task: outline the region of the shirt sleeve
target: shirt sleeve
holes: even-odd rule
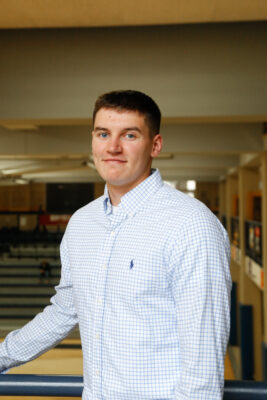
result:
[[[176,389],[176,400],[218,400],[223,398],[224,375],[224,361],[230,326],[230,302],[231,280],[229,269],[230,250],[227,234],[217,218],[208,210],[204,208],[201,212],[196,213],[184,227],[179,240],[174,244],[171,255],[170,264],[172,291],[176,307],[180,357],[179,378]]]
[[[70,333],[70,331],[74,328],[78,321],[73,300],[72,285],[69,264],[69,260],[66,242],[66,235],[64,235],[60,248],[62,268],[60,283],[56,288],[56,294],[51,299],[51,305],[48,306],[31,321],[23,327],[8,334],[5,340],[0,345],[0,371],[5,372],[6,369],[23,364],[36,358],[54,346]]]

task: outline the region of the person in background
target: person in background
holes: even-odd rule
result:
[[[49,284],[51,281],[52,274],[51,271],[51,266],[47,260],[42,260],[42,261],[39,268],[39,283],[41,284],[46,283],[44,284]]]
[[[92,149],[95,166],[106,183],[104,195],[75,212],[70,220],[61,243],[62,272],[60,281],[50,305],[20,330],[10,333],[0,347],[0,370],[16,366],[33,359],[57,344],[79,323],[83,351],[84,379],[83,400],[222,400],[224,381],[224,360],[229,331],[229,324],[231,280],[229,270],[229,244],[226,232],[218,220],[206,206],[183,193],[164,184],[158,170],[152,169],[152,160],[159,155],[162,148],[162,138],[160,134],[161,113],[155,101],[141,91],[124,90],[106,93],[97,99],[93,115]]]

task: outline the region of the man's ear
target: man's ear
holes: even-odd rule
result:
[[[159,134],[158,134],[154,136],[153,140],[153,144],[151,152],[151,157],[154,158],[158,156],[161,151],[163,144],[163,140],[161,135]]]

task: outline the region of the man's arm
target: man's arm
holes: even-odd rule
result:
[[[4,372],[6,369],[20,365],[37,357],[56,345],[59,342],[74,328],[78,321],[75,308],[73,303],[72,290],[72,284],[70,275],[69,264],[66,242],[66,234],[63,238],[60,248],[62,268],[60,284],[56,287],[56,293],[51,300],[51,305],[48,306],[31,321],[20,329],[12,332],[8,334],[4,342],[0,344],[0,371]]]
[[[179,379],[176,390],[176,398],[180,400],[221,400],[223,395],[224,375],[224,361],[230,326],[230,301],[231,279],[229,269],[229,244],[227,236],[216,217],[203,207],[203,211],[195,213],[189,224],[183,228],[183,243],[173,247],[170,266],[172,270],[172,288],[176,306],[180,349],[180,358]]]

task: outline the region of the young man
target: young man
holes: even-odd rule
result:
[[[229,246],[227,236],[218,219],[200,202],[163,184],[158,170],[151,170],[152,159],[161,152],[162,139],[159,133],[160,119],[160,110],[151,98],[142,93],[134,91],[118,91],[105,94],[98,99],[95,106],[92,139],[93,156],[97,170],[106,182],[104,195],[76,212],[70,221],[61,244],[62,274],[60,283],[50,305],[32,321],[20,330],[9,334],[0,348],[0,369],[8,368],[33,359],[59,342],[79,323],[84,359],[84,400],[222,400],[224,377],[224,358],[229,330],[229,302],[231,283],[228,264],[229,258]]]

